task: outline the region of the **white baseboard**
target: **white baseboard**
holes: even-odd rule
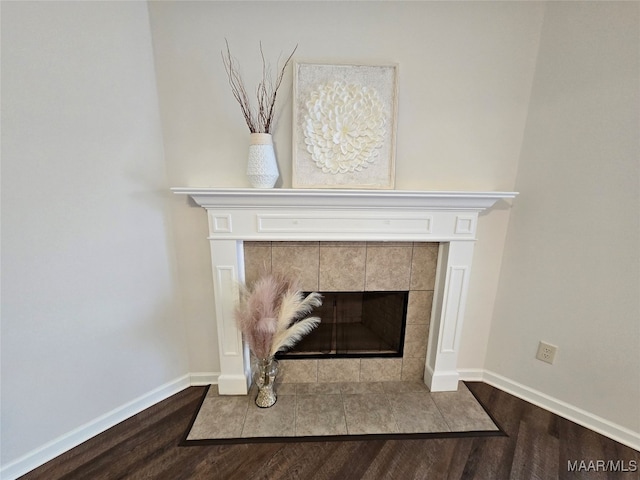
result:
[[[13,480],[40,466],[54,458],[127,419],[181,391],[190,386],[197,386],[206,385],[217,382],[218,373],[200,372],[187,374],[163,385],[59,437],[5,465],[0,468],[0,478],[4,480]]]
[[[462,381],[482,381],[499,389],[589,429],[636,450],[640,450],[640,433],[631,430],[558,399],[490,371],[478,369],[459,370]]]
[[[215,372],[197,372],[189,374],[190,380],[190,386],[202,386],[214,384],[218,384],[218,378],[220,374]]]
[[[464,381],[477,382],[483,381],[484,370],[480,369],[462,369],[458,371],[460,378],[460,380]]]

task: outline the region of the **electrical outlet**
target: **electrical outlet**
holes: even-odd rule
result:
[[[539,343],[538,350],[536,356],[537,359],[550,364],[553,364],[554,360],[558,347],[541,341]]]

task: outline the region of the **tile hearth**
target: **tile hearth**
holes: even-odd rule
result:
[[[495,424],[465,385],[461,381],[458,391],[430,393],[422,382],[359,382],[355,383],[297,383],[281,384],[277,390],[278,400],[274,407],[263,409],[254,404],[255,390],[251,390],[250,395],[224,396],[218,395],[217,386],[211,385],[186,440],[244,439],[270,437],[304,437],[376,434],[402,434],[468,432],[500,432]]]

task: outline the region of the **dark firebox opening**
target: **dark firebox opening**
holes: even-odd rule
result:
[[[309,316],[319,316],[322,320],[319,326],[306,336],[291,350],[277,354],[278,358],[294,359],[327,358],[402,357],[408,295],[407,291],[378,291],[374,292],[320,292],[323,296],[323,305],[312,312]]]

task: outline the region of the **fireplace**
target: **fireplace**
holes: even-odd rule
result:
[[[321,318],[321,323],[290,350],[277,354],[277,359],[293,359],[368,358],[403,357],[404,337],[408,296],[408,291],[396,292],[378,291],[374,292],[321,292],[324,303],[309,314]]]
[[[256,242],[301,242],[378,242],[373,249],[383,246],[394,248],[421,248],[415,244],[434,244],[437,256],[428,332],[423,342],[426,352],[422,367],[424,380],[431,391],[457,390],[458,381],[457,362],[470,275],[478,214],[501,199],[511,199],[517,195],[513,192],[430,192],[387,190],[346,190],[210,188],[173,188],[174,193],[188,196],[207,210],[216,313],[220,367],[218,389],[221,394],[246,394],[251,383],[249,353],[234,322],[233,309],[238,297],[238,284],[251,274],[251,268],[245,269],[245,242]],[[365,379],[373,369],[378,379],[401,372],[403,367],[400,358],[327,359],[339,366],[358,363],[360,379]],[[313,374],[314,368],[318,381],[323,377],[317,359],[286,360]],[[408,309],[412,302],[423,302],[427,294],[413,295],[408,287]],[[396,270],[392,275],[382,267],[379,271],[382,279],[398,276]],[[305,290],[323,290],[317,285]],[[406,329],[412,326],[408,319]]]

